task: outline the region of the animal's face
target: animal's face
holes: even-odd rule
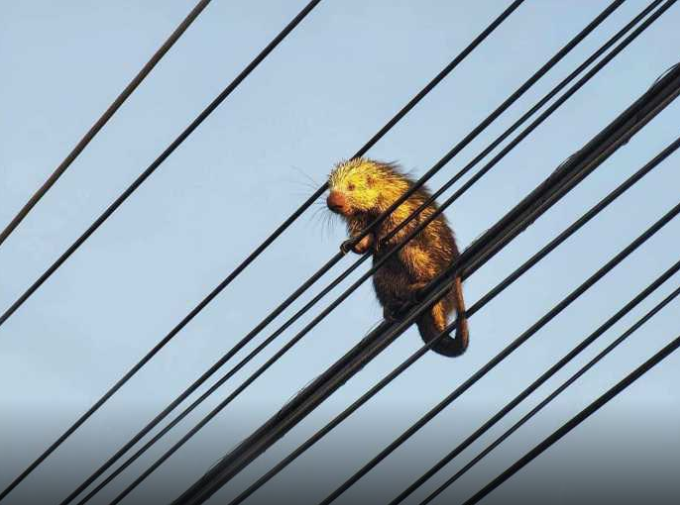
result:
[[[379,185],[378,176],[371,162],[360,160],[354,160],[336,166],[329,178],[329,185],[330,193],[327,199],[327,205],[330,210],[347,218],[359,213],[365,213],[375,210],[378,206],[381,195]]]

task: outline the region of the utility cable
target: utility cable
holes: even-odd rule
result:
[[[535,219],[531,211],[522,209],[533,202],[539,205],[537,209],[539,214],[545,211],[545,205],[551,206],[576,184],[589,174],[588,170],[572,170],[568,168],[578,159],[585,157],[595,164],[602,163],[604,157],[610,156],[613,151],[629,140],[631,134],[636,132],[663,108],[669,104],[680,92],[677,87],[680,73],[677,68],[663,80],[670,87],[662,86],[661,96],[648,104],[644,97],[640,99],[592,141],[583,149],[574,155],[523,202],[512,213],[519,217],[515,223],[510,222],[509,215],[501,220],[488,231],[492,240],[483,244],[487,251],[482,251],[474,257],[469,268],[474,270],[496,253]],[[447,405],[484,375],[559,312],[571,302],[565,300],[475,374],[453,393],[355,474],[336,490],[323,504],[330,503],[375,466],[417,431]],[[645,240],[669,221],[680,209],[680,205],[673,209],[637,240]],[[614,141],[598,148],[595,141],[603,136],[614,136]],[[446,294],[445,286],[427,301],[430,305]],[[444,272],[439,276],[445,281],[448,276],[455,275],[456,265],[451,265],[449,273]],[[512,232],[504,236],[491,233],[498,228],[509,228]],[[543,185],[556,186],[557,190],[547,193],[541,193]],[[651,109],[647,115],[641,113],[641,107]],[[453,328],[450,324],[446,331],[439,336],[446,334]],[[583,288],[588,289],[591,281],[587,281]]]
[[[679,336],[601,396],[526,454],[467,501],[463,505],[472,505],[477,503],[551,446],[558,441],[637,380],[680,347],[680,336]]]
[[[530,209],[537,206],[542,213],[557,201],[551,197],[551,192],[564,194],[593,170],[674,99],[680,91],[679,72],[677,68],[654,86],[583,148],[566,162],[550,177],[466,250],[461,255],[447,271],[446,275],[455,275],[459,269],[469,261],[476,261],[475,254],[485,254],[487,260],[494,252],[493,247],[497,246],[499,235],[505,234],[506,228],[516,235],[538,216]],[[290,411],[286,408],[267,422],[250,437],[224,458],[173,503],[202,503],[241,469],[261,453],[310,411],[309,402],[321,402],[328,395],[327,391],[339,383],[348,379],[346,370],[354,366],[351,360],[363,360],[365,356],[365,347],[362,342],[332,367],[343,373],[329,379],[332,369],[324,373],[325,381],[333,386],[322,385],[326,390],[316,394],[317,381],[298,395],[305,398],[297,402],[296,411]],[[394,332],[379,337],[385,347],[418,316],[429,305],[422,305],[413,309],[405,321],[397,325]],[[446,293],[449,285],[444,285],[426,302],[430,305]],[[630,254],[629,249],[621,254]],[[638,247],[638,242],[630,247]]]
[[[207,391],[180,414],[167,426],[127,460],[102,482],[81,501],[79,505],[86,502],[116,477],[193,410],[261,351],[279,335],[359,266],[369,256],[365,255],[334,281],[310,302],[287,321],[243,360],[230,370]],[[552,97],[617,40],[621,37],[655,7],[662,2],[658,0],[651,4],[633,21],[611,39],[550,93],[526,114],[498,139],[494,143],[492,147],[486,149],[482,156],[489,152]],[[284,349],[277,354],[274,359],[270,360],[224,401],[220,405],[220,409],[225,407],[229,403],[279,358],[293,346],[288,344]],[[160,421],[153,420],[143,431],[142,435],[136,436],[113,457],[114,461]],[[311,323],[294,339],[294,343],[298,342],[302,335],[306,334],[324,317],[331,311],[326,311]],[[365,280],[385,262],[375,266],[370,272],[348,290],[348,294],[355,290],[358,285]],[[171,410],[189,395],[183,394],[167,408]],[[250,341],[263,327],[260,326],[244,338]],[[207,417],[212,418],[216,412],[214,411]],[[480,155],[476,161],[482,160]],[[206,424],[202,420],[201,427]],[[234,354],[230,350],[230,357]],[[394,254],[395,250],[388,255]]]
[[[68,503],[88,486],[152,428],[227,361],[294,301],[332,266],[331,264],[326,270],[321,270],[314,275],[286,300],[281,304],[251,332],[236,345],[176,400],[144,429],[110,459],[83,484],[63,503]],[[452,71],[512,13],[525,0],[516,0],[504,11],[410,101],[377,133],[358,151],[355,157],[362,155],[383,136],[438,84]],[[165,345],[252,262],[296,217],[292,216],[240,265],[161,341],[143,360],[147,361]],[[318,198],[325,186],[308,200],[310,204]],[[134,374],[131,374],[118,385],[117,389]],[[238,365],[239,370],[246,363],[242,362]],[[347,272],[347,276],[358,264]],[[297,210],[301,213],[305,209],[301,208]],[[335,257],[339,259],[343,256],[339,254]],[[325,293],[334,287],[335,282]],[[284,325],[284,329],[293,322]]]
[[[540,329],[597,282],[607,273],[664,226],[680,212],[680,204],[678,204],[663,217],[580,286],[496,356],[414,424],[374,458],[362,467],[325,499],[321,503],[327,505],[336,499],[367,473],[412,436],[450,404],[496,366]],[[443,334],[454,328],[449,325]]]
[[[82,138],[44,183],[33,195],[4,229],[0,233],[0,247],[42,198],[65,172],[92,140],[107,123],[135,90],[150,73],[153,69],[208,5],[212,0],[200,0],[185,18],[130,82],[109,107]]]
[[[676,288],[673,292],[656,305],[634,324],[591,360],[549,395],[544,400],[499,437],[490,444],[478,455],[425,499],[421,505],[429,503],[474,466],[518,429],[539,412],[601,360],[640,328],[680,294],[680,288]],[[396,499],[392,501],[390,505],[399,503],[412,492],[429,478],[430,470],[424,475]],[[460,452],[468,445],[466,441],[440,461],[448,460],[441,467],[439,462],[433,469],[442,467],[453,459]],[[675,265],[676,269],[680,266],[680,262]]]
[[[43,284],[68,258],[107,219],[161,164],[233,91],[314,8],[322,0],[312,0],[307,5],[220,94],[127,189],[47,271],[0,317],[0,326]],[[95,412],[126,382],[134,375],[192,318],[210,301],[211,297],[208,297],[174,329],[116,383],[85,413],[5,489],[0,494],[0,500],[2,500]]]
[[[498,284],[470,308],[466,313],[467,318],[472,316],[536,264],[603,210],[653,169],[680,146],[680,138],[644,166],[608,195],[594,206],[580,218]],[[264,476],[230,503],[232,505],[240,503],[291,463],[312,445],[322,437],[315,437],[304,444],[274,467]],[[333,420],[333,428],[323,430],[324,435],[349,416],[349,414]],[[390,382],[386,381],[372,390],[372,394],[366,400],[373,396]],[[424,355],[429,346],[425,346],[419,356]],[[455,327],[456,321],[450,326]]]

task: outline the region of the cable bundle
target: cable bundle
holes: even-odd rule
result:
[[[566,161],[540,185],[480,237],[424,290],[422,298],[411,306],[402,320],[381,324],[220,461],[173,503],[177,504],[202,503],[295,426],[401,335],[419,316],[446,294],[454,277],[468,278],[597,168],[680,94],[680,65],[661,77],[644,95]],[[461,169],[389,235],[393,236],[449,189],[611,48],[615,47],[464,184],[383,259],[379,261],[330,304],[113,500],[116,505],[317,325],[388,260],[489,171],[674,4],[675,0],[655,0],[573,71],[467,165]],[[64,505],[72,502],[344,257],[345,253],[470,143],[623,3],[617,0],[610,5],[452,149],[387,210],[329,260],[162,411],[60,503]],[[674,207],[436,406],[324,500],[323,505],[332,502],[602,278],[680,213],[680,204]],[[312,0],[255,59],[51,267],[0,318],[0,326],[72,255],[291,31],[313,10],[320,0]],[[174,328],[0,495],[2,500],[150,360],[241,273],[327,189],[327,183],[316,191]],[[620,319],[680,269],[679,261],[603,324],[401,494],[391,503],[400,503]],[[363,255],[217,381],[77,503],[84,504],[120,474],[369,258]],[[472,316],[680,147],[679,138],[471,306],[465,315]],[[230,503],[241,503],[417,361],[456,325],[455,321],[435,339],[421,348]],[[655,364],[678,347],[674,342],[521,460],[472,498],[470,504],[479,500]],[[516,0],[361,148],[354,157],[362,156],[525,1]],[[644,316],[608,348],[500,438],[428,498],[429,502],[637,329],[678,295],[680,288]]]
[[[405,320],[388,329],[389,333],[381,337],[386,342],[392,341],[421,313],[445,293],[452,276],[476,270],[590,173],[675,98],[680,92],[680,67],[676,67],[591,141],[554,172],[550,177],[466,250],[429,290],[431,294],[427,300],[410,311]],[[331,502],[444,408],[586,291],[680,212],[680,205],[672,209],[655,224],[592,276],[489,363],[467,381],[425,417],[356,474],[323,503]],[[290,428],[290,422],[279,414],[270,420],[264,427],[264,432],[258,430],[220,462],[173,503],[202,503],[245,466]],[[371,390],[299,448],[303,451],[359,407],[378,390],[391,381],[426,352],[431,342],[413,355]],[[360,360],[363,356],[360,352],[357,369],[363,364]],[[273,431],[269,428],[272,423],[279,427]],[[348,379],[343,376],[337,379],[343,382]],[[305,389],[302,395],[313,393]],[[455,321],[446,331],[455,327]]]

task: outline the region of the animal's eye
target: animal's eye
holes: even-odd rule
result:
[[[348,187],[347,187],[349,191],[353,191],[355,189],[355,185],[352,183],[348,184]]]

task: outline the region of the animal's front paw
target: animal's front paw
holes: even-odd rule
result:
[[[358,254],[363,254],[369,250],[371,246],[372,242],[370,235],[366,235],[354,246],[353,251]]]
[[[341,253],[345,255],[354,249],[353,248],[352,241],[350,240],[346,240],[340,245],[340,249]]]

